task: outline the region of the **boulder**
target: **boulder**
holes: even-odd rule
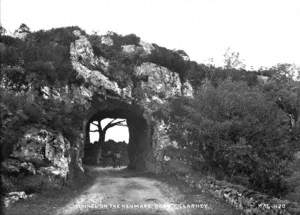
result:
[[[27,195],[24,191],[21,191],[17,192],[11,192],[6,195],[4,199],[4,206],[7,207],[13,203],[21,199],[25,199],[29,198],[33,196],[33,194]]]
[[[141,90],[144,91],[144,95],[145,99],[147,98],[152,99],[153,96],[157,96],[162,99],[166,99],[172,97],[181,95],[181,87],[182,85],[178,73],[173,72],[166,68],[161,66],[155,65],[157,64],[147,62],[142,64],[135,69],[135,76],[142,78],[141,85]]]
[[[23,169],[33,174],[36,174],[36,172],[43,172],[39,169],[55,169],[55,171],[49,171],[46,173],[53,173],[53,175],[59,175],[65,178],[69,172],[70,154],[70,149],[71,147],[69,141],[64,138],[61,133],[55,133],[49,130],[45,129],[30,128],[30,129],[26,131],[24,135],[14,146],[13,151],[11,155],[14,159],[9,159],[5,161],[5,165],[9,167],[10,171],[18,171],[18,169]],[[59,174],[56,172],[59,171]]]
[[[142,48],[135,45],[123,45],[122,47],[122,51],[128,54],[132,54],[136,53],[142,49]]]
[[[34,175],[36,174],[36,169],[35,167],[32,163],[28,162],[22,162],[21,164],[21,168],[27,172],[28,173]]]

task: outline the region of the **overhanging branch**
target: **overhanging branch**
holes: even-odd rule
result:
[[[90,123],[96,126],[97,126],[99,125],[93,122]]]
[[[104,127],[103,131],[105,131],[112,127],[117,126],[117,125],[120,126],[127,126],[123,124],[121,124],[127,120],[123,120],[115,122],[117,120],[115,119],[111,121]]]
[[[91,130],[88,132],[99,132],[99,130]]]

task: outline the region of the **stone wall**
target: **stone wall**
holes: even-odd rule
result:
[[[189,173],[187,174],[174,174],[178,179],[183,181],[193,188],[201,190],[209,193],[216,197],[224,200],[236,208],[242,210],[244,214],[251,215],[285,215],[300,214],[300,205],[296,203],[285,200],[278,199],[246,188],[242,186],[229,183],[230,182],[216,180],[211,177],[200,176],[195,173]]]

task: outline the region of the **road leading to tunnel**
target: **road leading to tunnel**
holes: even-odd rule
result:
[[[80,192],[69,194],[66,192],[59,192],[51,196],[36,198],[17,203],[6,212],[9,214],[34,214],[79,215],[90,215],[103,214],[107,215],[114,214],[146,214],[144,215],[157,214],[161,215],[170,214],[241,214],[223,202],[216,199],[210,195],[192,190],[182,183],[178,182],[173,178],[155,176],[145,173],[138,173],[123,169],[89,167],[88,170],[93,179],[92,183],[80,190]],[[193,208],[183,208],[185,207],[195,207]]]

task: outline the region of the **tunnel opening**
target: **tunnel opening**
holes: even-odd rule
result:
[[[146,170],[147,163],[152,156],[151,122],[145,117],[144,110],[140,106],[123,103],[119,101],[105,101],[96,103],[92,106],[85,124],[85,140],[83,158],[84,165],[113,166],[118,167],[120,162],[121,166],[126,166],[130,169],[139,170]],[[105,132],[103,136],[103,130],[108,127]],[[115,165],[115,161],[117,161],[117,165]]]
[[[112,167],[121,167],[128,166],[129,161],[128,158],[128,153],[129,133],[126,119],[118,118],[103,118],[105,119],[94,121],[89,124],[89,142],[85,146],[85,162],[87,164],[93,165],[97,165],[103,167],[111,166]],[[101,150],[97,149],[101,146]]]

